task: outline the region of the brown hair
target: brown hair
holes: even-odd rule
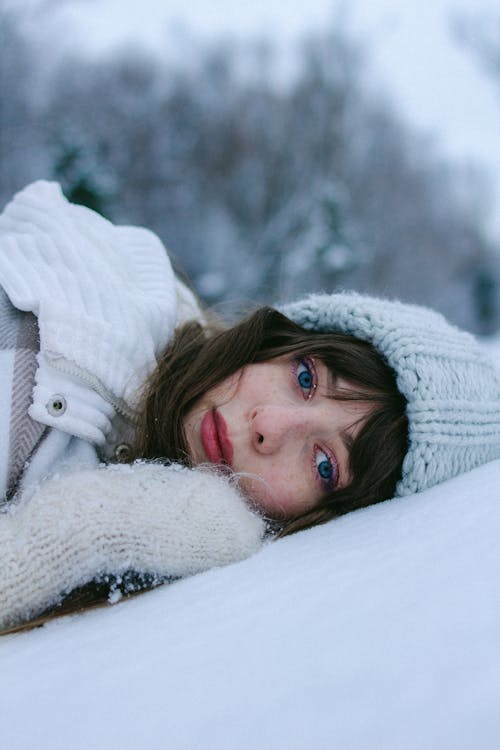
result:
[[[284,524],[279,535],[284,535],[321,523],[348,512],[392,497],[407,449],[406,401],[397,388],[395,374],[379,353],[368,342],[340,333],[321,333],[305,330],[272,308],[263,307],[233,327],[212,334],[195,321],[184,326],[164,353],[154,374],[146,385],[134,456],[142,458],[165,458],[189,464],[182,420],[194,403],[207,391],[244,366],[289,354],[295,356],[307,355],[319,357],[335,376],[343,378],[356,386],[354,390],[335,390],[330,396],[344,400],[360,400],[371,403],[367,420],[354,442],[350,455],[351,482],[348,487],[333,492],[314,509]]]
[[[314,509],[280,526],[277,536],[282,536],[325,522],[348,512],[392,497],[407,449],[406,401],[397,388],[394,373],[375,349],[368,343],[348,335],[306,331],[272,308],[263,307],[236,325],[226,329],[203,327],[194,321],[184,325],[164,352],[155,371],[145,386],[133,458],[166,459],[189,463],[183,428],[183,417],[201,395],[247,364],[267,361],[279,356],[314,356],[322,360],[332,373],[354,384],[357,388],[344,391],[337,389],[330,396],[344,400],[361,400],[370,403],[369,415],[353,444],[350,455],[351,482],[349,486],[333,492]],[[10,632],[36,627],[53,618],[104,605],[115,582],[109,578],[104,581],[94,581],[74,591],[59,604],[32,621],[5,631]],[[123,593],[128,596],[153,586],[132,571],[129,575],[131,584]]]

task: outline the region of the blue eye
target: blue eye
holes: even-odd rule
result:
[[[308,359],[301,359],[296,366],[296,376],[299,386],[304,393],[304,397],[308,399],[312,397],[313,393],[317,386],[316,374],[313,362]]]
[[[321,462],[318,466],[318,472],[322,478],[328,480],[332,478],[333,472],[333,467],[329,459]]]
[[[307,370],[302,370],[298,375],[298,380],[301,387],[305,389],[310,389],[313,384],[313,378],[311,373]]]
[[[315,461],[316,469],[321,480],[329,488],[333,488],[337,480],[337,474],[335,462],[322,450],[317,448],[315,455]]]

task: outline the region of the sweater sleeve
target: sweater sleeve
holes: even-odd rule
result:
[[[183,577],[245,558],[259,549],[264,535],[264,521],[248,508],[236,489],[225,479],[207,470],[190,470],[174,464],[167,467],[152,463],[138,463],[131,465],[110,466],[86,470],[47,480],[34,490],[27,492],[6,512],[0,513],[0,627],[4,628],[32,618],[61,599],[75,588],[105,575],[119,575],[129,571],[158,578]]]
[[[102,445],[113,411],[119,411],[130,417],[133,413],[137,391],[155,367],[157,357],[173,334],[177,309],[175,281],[168,255],[160,240],[150,231],[136,227],[116,226],[89,209],[69,203],[56,183],[36,182],[17,194],[0,217],[0,281],[14,306],[37,314],[40,334],[40,350],[31,416],[39,422]]]

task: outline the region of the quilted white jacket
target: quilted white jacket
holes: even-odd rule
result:
[[[64,465],[98,464],[96,447],[108,461],[123,445],[123,434],[130,433],[140,388],[155,366],[157,357],[169,341],[177,324],[201,314],[194,296],[174,275],[167,252],[157,236],[144,228],[116,226],[87,208],[69,203],[56,183],[40,181],[30,185],[14,197],[0,217],[0,283],[16,309],[34,313],[38,320],[40,343],[30,418],[53,429],[43,441],[22,481],[26,486]]]

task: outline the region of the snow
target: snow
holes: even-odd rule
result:
[[[498,483],[500,467],[498,460],[418,495],[381,504],[265,546],[261,552],[246,561],[184,580],[111,607],[56,621],[37,630],[0,638],[0,747],[4,750],[217,750],[435,750],[494,750],[500,746],[500,544],[500,511]]]
[[[109,608],[55,621],[35,631],[0,638],[0,750],[341,750],[496,750],[500,745],[500,489],[500,460],[423,493],[357,512],[329,524],[270,544],[249,560],[179,582]],[[485,158],[488,150],[498,166],[498,130],[494,129],[492,90],[484,80],[476,86],[463,68],[458,76],[443,58],[439,77],[421,66],[426,56],[400,42],[397,55],[390,25],[381,27],[376,50],[381,71],[395,71],[394,85],[412,118],[428,128],[433,117],[443,140],[450,136],[450,147],[473,158]],[[465,78],[468,90],[462,97],[472,122],[443,95],[463,88]],[[424,15],[410,18],[419,23],[438,3],[420,7]],[[415,45],[420,37],[434,43],[435,34],[413,33]],[[96,3],[87,6],[100,29]],[[490,346],[500,362],[500,340]],[[432,90],[432,101],[418,97],[425,90]],[[421,76],[407,70],[409,65],[420,66]],[[205,3],[205,15],[213,14],[213,4]],[[410,21],[399,21],[408,36]],[[485,96],[468,105],[478,91]],[[282,18],[290,16],[288,1]],[[184,7],[203,7],[201,1]]]

